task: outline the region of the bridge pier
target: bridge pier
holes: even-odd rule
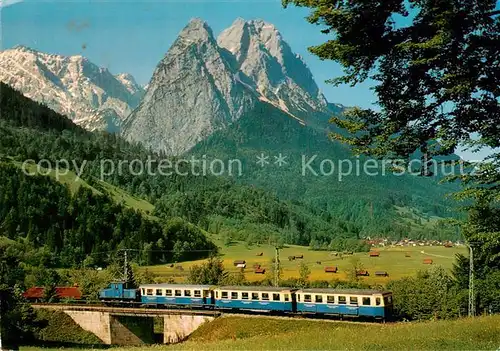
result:
[[[69,310],[64,312],[72,318],[81,328],[94,334],[105,344],[111,345],[111,332],[110,313],[106,312],[77,311]]]
[[[164,315],[164,343],[167,344],[176,343],[184,340],[204,323],[213,321],[216,318],[211,316],[187,315]]]
[[[106,345],[142,345],[155,343],[154,326],[154,318],[163,318],[163,343],[168,344],[180,342],[184,340],[202,325],[212,321],[222,314],[216,311],[208,311],[174,310],[119,307],[88,306],[48,304],[34,304],[33,307],[37,309],[59,310],[67,314],[83,329],[96,335]]]
[[[80,311],[65,311],[81,328],[94,334],[105,344],[112,345],[133,345],[150,344],[154,343],[153,318],[149,317],[119,316],[106,312]]]

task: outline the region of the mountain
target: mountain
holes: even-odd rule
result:
[[[102,160],[117,164],[135,162],[158,164],[159,156],[136,144],[128,143],[116,134],[89,132],[48,108],[23,96],[19,92],[4,84],[0,83],[0,172],[0,193],[7,195],[0,198],[0,233],[12,239],[20,239],[32,248],[46,253],[38,258],[48,260],[55,266],[80,265],[85,258],[88,265],[106,263],[112,256],[98,254],[125,247],[137,250],[140,261],[146,265],[174,260],[191,259],[207,256],[214,247],[203,234],[207,232],[253,242],[281,241],[296,244],[308,244],[314,238],[321,238],[323,243],[330,243],[334,238],[354,236],[334,217],[325,218],[299,202],[293,203],[281,200],[267,191],[248,186],[235,184],[231,179],[209,175],[202,177],[186,172],[191,166],[180,163],[178,172],[185,172],[186,176],[159,174],[154,168],[152,173],[138,175],[127,166],[102,178]],[[21,163],[25,159],[39,160],[43,158],[41,173],[48,176],[29,176],[19,168],[27,166],[29,171],[36,172],[36,165]],[[62,159],[72,160],[68,169],[58,169],[66,175],[58,177],[57,171],[45,172],[49,165],[55,166]],[[352,240],[353,244],[358,245],[360,241]]]
[[[233,70],[228,54],[218,46],[211,29],[202,20],[194,19],[184,28],[166,55],[158,65],[148,86],[147,91],[139,107],[128,117],[124,126],[123,135],[130,140],[140,141],[156,150],[161,150],[170,155],[179,155],[192,147],[215,131],[235,121],[246,111],[250,110],[257,100],[256,94],[241,81],[246,79]]]
[[[43,53],[24,46],[19,46],[0,52],[0,81],[13,87],[34,100],[45,104],[52,109],[67,116],[77,124],[89,130],[106,130],[112,132],[118,131],[124,118],[129,115],[139,103],[143,94],[143,90],[135,81],[132,76],[125,74],[114,76],[105,68],[98,67],[83,56],[66,56]]]
[[[279,31],[272,24],[259,20],[245,21],[239,17],[231,26],[223,31],[217,39],[218,45],[231,53],[234,58],[235,69],[245,74],[253,82],[253,87],[262,97],[264,101],[268,102],[293,115],[306,118],[312,113],[325,112],[327,108],[327,102],[313,78],[312,74],[303,59],[292,51],[290,47],[283,39]]]
[[[367,158],[354,158],[346,145],[330,141],[327,134],[335,127],[327,123],[330,116],[346,110],[345,106],[328,102],[320,91],[304,61],[294,53],[273,25],[260,20],[245,21],[239,18],[215,40],[211,30],[205,22],[195,18],[184,28],[154,73],[145,96],[139,107],[127,119],[122,132],[125,137],[170,155],[222,160],[224,164],[236,159],[242,163],[243,172],[234,178],[237,183],[265,190],[279,198],[294,202],[299,201],[334,225],[328,229],[300,234],[293,242],[306,243],[310,240],[325,242],[331,237],[347,232],[351,236],[437,237],[440,218],[457,216],[445,195],[456,190],[455,184],[439,185],[439,178],[423,178],[410,175],[393,175],[388,167],[382,169],[377,165],[377,176],[372,176],[363,170]],[[281,154],[286,162],[281,167],[275,162]],[[256,164],[260,156],[267,157],[266,164]],[[352,167],[350,174],[344,175],[345,167]]]
[[[294,54],[275,27],[263,21],[252,21],[236,20],[231,27],[223,31],[216,40],[210,27],[200,19],[193,19],[181,32],[179,36],[157,67],[150,82],[145,96],[139,107],[128,117],[124,125],[123,134],[128,140],[140,141],[147,146],[170,155],[181,155],[215,132],[226,128],[247,113],[264,104],[269,104],[283,111],[290,117],[303,124],[316,117],[328,113],[328,104],[315,82],[310,71],[302,59]]]

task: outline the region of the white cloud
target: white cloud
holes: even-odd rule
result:
[[[9,6],[19,3],[23,2],[25,0],[0,0],[0,8],[8,7]]]

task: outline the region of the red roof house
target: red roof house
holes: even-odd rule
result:
[[[56,293],[56,297],[62,299],[73,299],[78,300],[82,298],[82,294],[79,288],[77,286],[73,287],[55,287]],[[33,300],[36,299],[41,299],[44,297],[44,293],[45,287],[32,287],[23,293],[23,297]]]

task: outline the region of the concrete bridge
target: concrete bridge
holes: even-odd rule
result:
[[[137,345],[154,343],[154,318],[163,318],[163,342],[167,344],[176,343],[182,341],[203,324],[212,321],[220,315],[219,311],[152,309],[109,307],[86,305],[33,304],[34,309],[60,310],[72,318],[81,328],[94,334],[105,344],[112,345]]]

